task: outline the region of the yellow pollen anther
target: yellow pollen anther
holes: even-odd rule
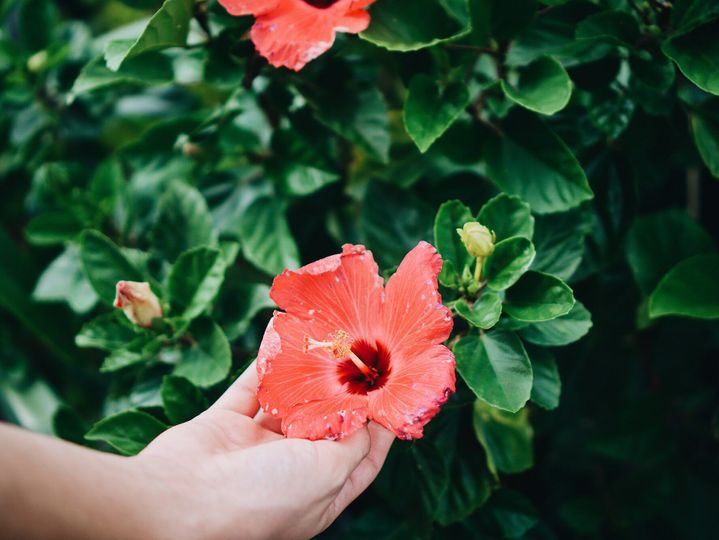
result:
[[[319,341],[304,335],[303,351],[305,354],[312,350],[319,349],[324,349],[331,353],[332,358],[337,360],[345,358],[349,358],[368,380],[374,381],[378,375],[376,369],[368,366],[351,350],[352,340],[351,336],[346,331],[338,330],[328,336],[328,341]]]

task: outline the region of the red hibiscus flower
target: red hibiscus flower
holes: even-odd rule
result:
[[[296,71],[329,49],[333,44],[336,32],[358,33],[366,29],[370,20],[369,14],[363,9],[376,0],[218,0],[229,13],[236,16],[254,15],[256,19],[251,31],[251,37],[259,53],[266,58],[275,67],[283,66]]]
[[[384,286],[371,252],[363,246],[344,245],[342,253],[312,263],[296,271],[287,270],[275,278],[270,295],[283,312],[276,312],[265,333],[257,358],[258,400],[266,412],[282,420],[282,430],[285,436],[312,439],[338,439],[350,434],[370,420],[380,423],[403,439],[421,438],[426,424],[455,390],[455,363],[453,353],[442,344],[450,335],[453,321],[438,292],[437,278],[442,266],[441,258],[430,244],[422,242],[407,254],[396,272]]]

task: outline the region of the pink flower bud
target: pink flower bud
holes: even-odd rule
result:
[[[119,281],[116,286],[116,297],[114,303],[114,307],[121,308],[130,321],[142,327],[150,327],[154,318],[161,317],[163,313],[158,297],[153,292],[147,282]]]

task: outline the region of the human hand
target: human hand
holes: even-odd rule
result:
[[[188,538],[297,539],[310,538],[325,529],[376,478],[395,436],[380,425],[372,423],[342,441],[315,441],[283,438],[279,428],[279,421],[260,411],[256,396],[257,377],[254,363],[211,408],[191,421],[172,428],[158,437],[140,454],[132,459],[154,493],[148,496],[149,512],[157,512],[158,529],[167,531],[167,538]]]

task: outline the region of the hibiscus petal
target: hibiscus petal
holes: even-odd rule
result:
[[[314,401],[293,407],[283,419],[282,430],[287,437],[312,439],[310,440],[327,439],[336,440],[348,436],[352,433],[366,424],[368,415],[367,396],[354,394],[343,394],[324,400]]]
[[[281,0],[219,0],[219,2],[231,15],[238,16],[248,15],[252,14],[256,16],[267,12],[276,8]]]
[[[337,362],[323,349],[304,352],[304,338],[313,328],[313,321],[304,321],[289,314],[276,312],[266,331],[258,354],[257,365],[259,383],[257,394],[259,403],[265,411],[276,417],[283,417],[294,405],[330,398],[342,393],[345,387],[339,379]]]
[[[252,39],[259,53],[267,59],[275,67],[283,66],[298,71],[307,63],[328,50],[334,42],[336,32],[357,32],[366,29],[370,16],[359,16],[355,14],[357,10],[367,4],[363,1],[341,0],[327,8],[317,8],[302,0],[280,0],[272,10],[265,10],[257,20],[251,31]]]
[[[455,361],[452,352],[443,345],[428,346],[419,344],[415,347],[405,348],[402,354],[407,356],[400,358],[394,353],[392,360],[395,366],[391,375],[383,387],[368,394],[371,419],[383,425],[395,433],[400,439],[413,439],[422,437],[424,425],[439,412],[441,406],[455,390]],[[396,369],[399,364],[402,368]]]
[[[449,337],[453,326],[451,312],[442,304],[438,288],[437,278],[442,267],[442,259],[434,247],[425,242],[421,242],[406,255],[395,274],[389,280],[385,290],[385,299],[383,310],[384,341],[391,350],[394,365],[396,356],[412,360],[407,354],[399,354],[409,348],[414,350],[443,342]]]
[[[368,28],[370,21],[370,15],[365,11],[359,10],[357,11],[351,12],[341,18],[335,30],[339,32],[354,33],[360,33]]]
[[[304,321],[313,323],[306,329],[310,338],[323,341],[331,334],[341,330],[348,333],[356,340],[368,341],[375,336],[375,331],[381,300],[383,282],[371,252],[363,246],[344,245],[342,254],[317,261],[296,271],[286,271],[274,279],[270,295],[277,305],[288,313]]]

